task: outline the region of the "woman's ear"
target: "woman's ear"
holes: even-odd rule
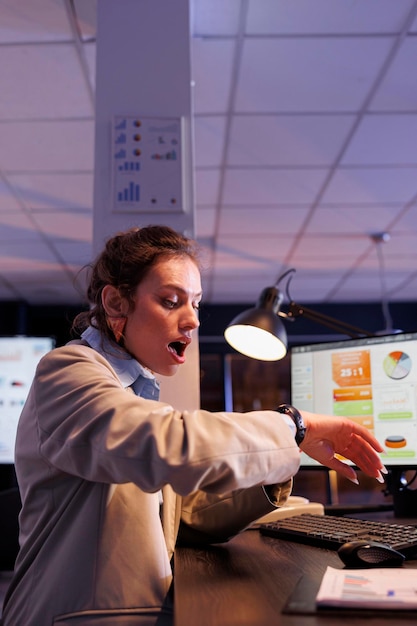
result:
[[[125,299],[120,295],[119,290],[115,287],[111,285],[107,285],[103,288],[101,297],[104,310],[108,316],[112,317],[125,316],[127,313],[127,303]]]

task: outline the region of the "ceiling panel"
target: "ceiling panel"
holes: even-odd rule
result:
[[[225,204],[235,204],[257,206],[293,203],[298,204],[312,203],[325,179],[327,170],[321,168],[315,169],[300,169],[250,168],[246,169],[241,168],[237,169],[226,169],[225,174],[225,187],[223,199]]]
[[[391,111],[395,112],[400,111],[416,112],[417,108],[417,83],[413,79],[417,54],[417,39],[414,37],[409,37],[403,41],[387,70],[383,80],[376,91],[375,96],[371,99],[370,108],[371,111]]]
[[[39,229],[46,235],[51,238],[55,238],[68,239],[76,241],[83,241],[87,243],[92,241],[93,233],[93,225],[92,214],[84,214],[67,211],[61,211],[58,213],[44,213],[38,212],[34,218]]]
[[[224,146],[225,142],[226,122],[226,116],[220,116],[213,117],[204,116],[198,116],[195,120],[195,167],[216,167],[220,168],[222,164]]]
[[[337,170],[327,188],[322,198],[323,202],[332,203],[360,204],[373,203],[407,203],[413,198],[416,192],[417,167],[382,167],[366,168],[352,167]]]
[[[227,159],[227,166],[240,166],[244,165],[263,166],[327,166],[333,163],[354,122],[354,117],[346,115],[337,116],[297,115],[284,115],[280,116],[268,115],[261,116],[235,115],[232,120]]]
[[[341,161],[341,165],[392,165],[399,167],[406,165],[417,165],[417,114],[392,114],[368,115],[363,117],[360,124]]]
[[[4,120],[41,119],[60,118],[78,116],[90,116],[94,113],[83,76],[80,71],[79,63],[76,52],[71,44],[42,44],[34,45],[3,46],[1,50],[2,60],[0,64],[0,83],[2,87],[2,96],[0,100],[0,119]]]
[[[221,172],[220,168],[215,169],[205,170],[200,169],[196,171],[195,181],[196,199],[197,208],[200,205],[216,205],[218,200]]]
[[[290,112],[344,112],[349,113],[356,110],[362,106],[370,86],[375,80],[392,45],[392,37],[365,38],[345,37],[340,38],[302,37],[296,38],[265,38],[245,40],[236,98],[236,111],[241,112],[271,112],[275,111]],[[274,58],[274,65],[269,61]]]
[[[308,207],[269,207],[265,208],[254,206],[249,208],[229,207],[224,207],[220,215],[219,222],[219,229],[223,236],[229,235],[232,237],[252,232],[257,232],[262,236],[268,236],[272,231],[281,237],[284,235],[291,237],[298,233],[300,226],[307,217]]]
[[[55,172],[63,171],[76,173],[84,170],[90,172],[94,172],[94,119],[82,120],[57,120],[48,121],[23,121],[6,124],[0,123],[0,168],[6,175],[15,172]]]
[[[6,177],[17,193],[19,198],[25,207],[33,211],[42,210],[59,211],[69,208],[74,211],[88,211],[92,214],[93,190],[93,172],[85,172],[79,173],[41,172],[43,173],[10,174]]]
[[[264,34],[298,35],[303,34],[328,35],[337,35],[357,33],[367,35],[389,33],[398,33],[408,13],[413,7],[413,0],[367,0],[360,2],[339,1],[335,10],[335,0],[293,0],[289,2],[285,0],[250,0],[248,14],[246,33],[259,35]]]
[[[313,214],[309,222],[306,232],[311,235],[324,234],[333,236],[337,239],[338,236],[345,234],[372,234],[381,232],[389,229],[390,225],[400,214],[402,210],[402,205],[392,206],[385,206],[381,203],[373,206],[348,206],[344,205],[334,206],[319,206]]]
[[[40,240],[39,234],[34,226],[33,222],[29,216],[21,211],[13,211],[0,213],[0,244],[1,246],[0,253],[2,252],[4,244],[8,244],[14,241],[36,242]]]
[[[14,44],[31,42],[35,43],[57,41],[68,41],[71,37],[71,31],[63,3],[55,0],[18,0],[18,4],[12,0],[1,0],[0,5],[1,18],[0,23],[0,43]]]
[[[191,3],[191,11],[193,32],[197,38],[204,35],[212,37],[217,36],[236,35],[238,30],[241,0],[214,0],[199,0]]]
[[[193,92],[194,104],[196,114],[210,114],[226,113],[228,106],[232,75],[233,57],[235,45],[233,40],[195,38],[192,42],[192,51],[193,67],[192,72],[194,88]]]

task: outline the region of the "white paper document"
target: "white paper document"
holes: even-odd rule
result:
[[[410,610],[417,609],[417,569],[389,568],[349,569],[336,569],[328,566],[323,578],[316,599],[316,606],[321,607],[333,607]]]

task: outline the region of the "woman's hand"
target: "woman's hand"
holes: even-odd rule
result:
[[[358,483],[357,474],[353,468],[334,455],[339,455],[349,460],[369,476],[376,478],[380,482],[384,482],[381,473],[387,473],[378,453],[383,451],[382,447],[369,430],[350,419],[324,415],[320,415],[302,411],[302,415],[306,426],[306,433],[300,449],[312,458],[331,469],[335,470],[353,482]]]

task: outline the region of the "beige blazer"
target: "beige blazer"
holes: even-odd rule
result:
[[[3,626],[152,625],[160,626],[172,623],[172,605],[170,593],[172,574],[170,562],[177,540],[191,542],[224,541],[243,529],[253,520],[285,502],[291,487],[291,478],[299,468],[299,452],[290,429],[278,413],[271,411],[242,414],[204,411],[180,412],[165,403],[143,399],[125,391],[108,361],[89,346],[72,344],[52,351],[41,360],[19,423],[16,448],[16,470],[23,503],[20,519],[20,551],[3,612]],[[262,485],[276,485],[268,493],[274,502],[268,498]]]

